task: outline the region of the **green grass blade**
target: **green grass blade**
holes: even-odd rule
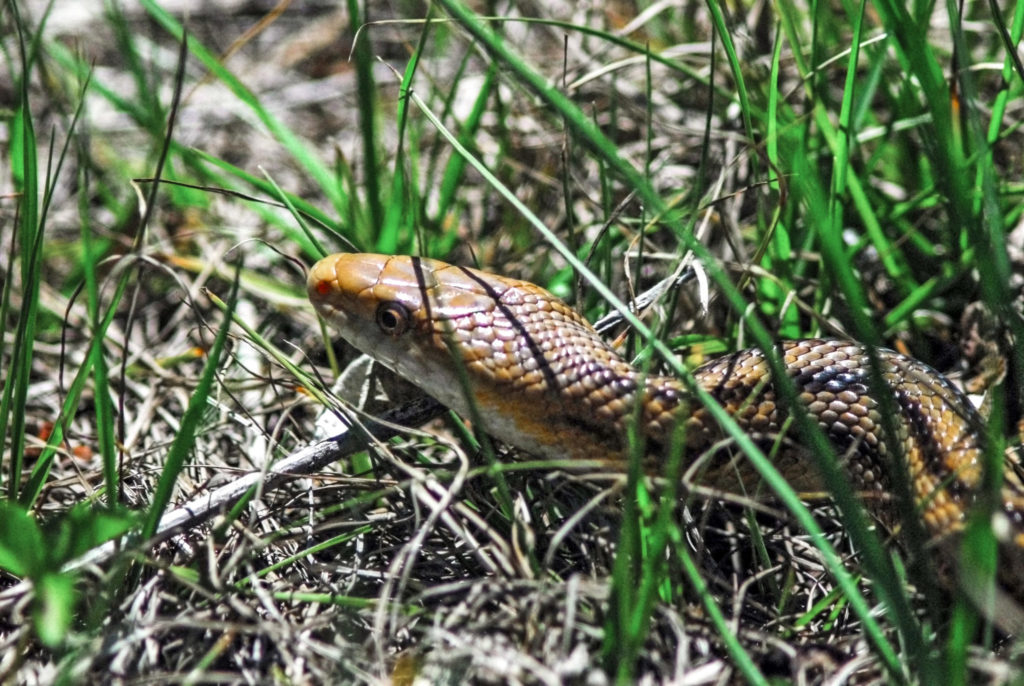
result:
[[[414,187],[406,181],[406,169],[412,170],[415,166],[415,161],[407,165],[408,99],[400,98],[398,105],[397,118],[398,141],[395,164],[392,174],[392,181],[387,209],[375,224],[380,229],[374,245],[376,250],[385,254],[394,254],[402,243],[409,243],[409,238],[417,234],[414,210],[418,203],[407,197]],[[401,81],[400,92],[408,92],[412,87],[422,49],[429,34],[431,23],[426,22],[417,47],[407,64]]]
[[[357,96],[360,134],[359,138],[362,143],[366,203],[369,209],[369,220],[374,228],[386,226],[381,194],[382,190],[380,179],[384,178],[385,167],[378,153],[377,117],[378,113],[375,82],[373,71],[376,62],[368,40],[359,40],[354,34],[353,39],[352,60],[356,73]],[[364,24],[366,11],[370,4],[366,1],[361,9],[359,0],[346,0],[353,34]]]
[[[962,149],[947,143],[953,139],[953,124],[950,93],[945,83],[941,68],[930,46],[920,39],[928,28],[910,16],[903,3],[898,0],[879,0],[871,5],[879,14],[887,31],[897,42],[901,55],[908,63],[911,71],[920,83],[921,92],[928,104],[928,111],[932,117],[932,126],[937,144],[931,148],[936,169],[937,180],[944,191],[955,229],[963,231],[969,229],[974,220],[971,205],[973,195],[966,182],[971,177],[965,173],[966,167]]]
[[[265,108],[256,96],[205,47],[193,36],[188,36],[188,50],[214,75],[227,86],[240,101],[249,106],[268,130],[289,152],[300,166],[306,170],[328,197],[340,216],[348,215],[348,199],[338,186],[336,176],[320,161],[320,155],[299,138],[296,134]],[[142,7],[171,35],[178,41],[184,40],[185,33],[181,24],[154,0],[139,0]]]
[[[694,395],[697,402],[706,407],[713,419],[751,461],[767,484],[811,536],[839,584],[848,595],[852,607],[864,623],[866,630],[892,675],[902,674],[902,666],[854,581],[817,523],[794,491],[753,441],[703,388],[699,387],[667,346],[599,279],[541,222],[478,160],[470,154],[433,114],[415,93],[410,93],[411,98],[458,152],[514,207],[528,219],[534,227],[588,282],[663,358]],[[860,523],[853,533],[858,544],[879,551],[881,544],[864,522],[861,507],[845,487],[832,447],[817,425],[811,421],[795,402],[795,389],[782,367],[767,331],[753,318],[746,321],[755,339],[763,348],[782,397],[793,409],[799,428],[816,454],[832,458],[821,460],[830,486],[838,486],[837,502],[844,512],[849,511]],[[740,300],[735,306],[741,310],[742,299],[716,263],[708,254],[705,268],[728,286],[722,290],[727,294],[732,293]],[[901,590],[900,596],[888,600],[897,605],[907,606]],[[693,241],[693,251],[706,255],[706,248]],[[879,552],[871,559],[877,559],[884,554]],[[890,571],[887,578],[896,579]]]
[[[105,339],[95,335],[92,340],[88,353],[93,372],[97,431],[100,455],[103,462],[103,472],[108,506],[115,510],[119,504],[120,492],[120,480],[117,467],[119,454],[115,446],[115,420],[110,389],[108,367],[105,357]],[[101,254],[93,249],[92,227],[87,219],[87,209],[84,205],[90,195],[84,191],[81,196],[81,239],[82,253],[80,259],[85,278],[85,291],[89,320],[94,331],[100,330],[102,302],[100,297],[96,267]],[[87,189],[88,183],[83,170],[80,188]]]
[[[20,22],[16,17],[22,66],[18,89],[19,99],[12,124],[11,147],[12,174],[15,189],[20,195],[17,237],[18,251],[21,255],[20,266],[22,302],[14,338],[14,347],[4,382],[3,395],[0,399],[0,436],[9,436],[11,449],[7,489],[9,499],[18,498],[22,475],[22,463],[25,441],[25,407],[31,375],[31,365],[36,333],[44,226],[40,223],[38,162],[36,155],[37,143],[34,130],[28,88],[28,80],[32,65],[27,56]]]
[[[222,356],[231,325],[240,282],[237,271],[228,300],[228,309],[223,319],[199,381],[191,396],[179,429],[170,448],[147,514],[147,518],[142,530],[142,538],[147,539],[154,535],[165,510],[171,499],[179,476],[186,464],[201,426],[221,363]]]

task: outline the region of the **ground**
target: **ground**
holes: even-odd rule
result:
[[[331,453],[338,460],[209,507],[212,517],[187,519],[173,537],[151,538],[162,512],[216,494],[335,433],[370,379],[356,355],[321,326],[304,296],[304,270],[327,251],[350,250],[426,255],[537,282],[573,303],[631,358],[649,359],[649,351],[566,258],[573,255],[627,303],[674,275],[641,316],[687,365],[769,340],[827,334],[883,344],[923,360],[975,392],[1005,377],[1005,390],[984,401],[1011,438],[1017,415],[1015,340],[1020,326],[1024,69],[1006,46],[1019,46],[1024,9],[983,4],[866,4],[567,3],[554,9],[532,4],[245,2],[53,3],[10,1],[0,9],[0,233],[2,401],[1,405],[0,674],[8,682],[568,683],[881,682],[1010,683],[1020,679],[1019,641],[991,624],[942,579],[941,562],[915,556],[876,526],[879,556],[849,531],[848,513],[820,494],[803,494],[824,534],[766,492],[742,498],[689,484],[668,503],[663,482],[539,460],[477,439],[464,419],[445,413],[383,441]],[[397,412],[420,394],[381,373],[366,413]]]

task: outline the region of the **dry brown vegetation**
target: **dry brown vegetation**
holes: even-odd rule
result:
[[[422,253],[543,283],[596,317],[605,309],[552,248],[444,138],[401,89],[401,73],[419,50],[414,90],[464,145],[623,297],[643,292],[673,270],[686,247],[669,219],[692,230],[780,337],[825,331],[858,337],[857,311],[879,322],[884,340],[951,372],[963,371],[961,313],[984,296],[974,241],[938,165],[927,100],[907,73],[906,53],[882,38],[884,18],[869,4],[857,86],[873,95],[859,106],[851,176],[859,190],[842,192],[839,226],[867,298],[852,306],[822,252],[831,211],[815,206],[809,176],[828,190],[837,152],[823,142],[842,115],[851,21],[813,18],[806,8],[756,2],[724,9],[752,104],[742,102],[708,3],[568,3],[559,9],[524,2],[475,8],[514,53],[533,65],[592,120],[673,210],[659,217],[584,135],[458,22],[432,24],[424,42],[423,4],[371,2],[356,45],[349,3],[163,3],[246,89],[233,89],[188,52],[174,109],[180,45],[149,3],[56,2],[43,29],[44,2],[5,3],[0,19],[5,70],[0,76],[0,271],[5,283],[0,360],[9,385],[15,381],[19,323],[33,298],[38,306],[23,408],[24,450],[5,434],[2,486],[43,522],[44,574],[0,573],[0,674],[6,682],[377,683],[726,683],[757,678],[810,683],[924,682],[948,669],[972,683],[1008,683],[1020,678],[1016,640],[951,618],[956,599],[906,570],[906,601],[918,623],[908,629],[880,602],[870,573],[856,584],[881,623],[873,637],[832,576],[817,544],[775,500],[727,498],[695,487],[673,515],[667,548],[634,563],[635,580],[615,568],[623,522],[624,476],[566,471],[497,446],[491,462],[462,422],[447,414],[309,474],[294,474],[153,546],[134,538],[105,558],[61,575],[61,565],[98,545],[104,526],[69,516],[76,503],[119,504],[115,521],[140,525],[154,499],[176,438],[191,434],[170,494],[171,507],[211,494],[341,429],[329,419],[353,411],[340,401],[325,409],[310,390],[344,368],[357,396],[368,381],[341,343],[331,351],[303,293],[304,267],[318,257],[311,235],[327,248]],[[989,120],[999,93],[1010,93],[995,140],[967,185],[993,174],[997,224],[1011,236],[1021,217],[1021,74],[1000,75],[1005,51],[983,5],[964,8],[976,91],[964,97]],[[710,304],[692,271],[649,316],[688,360],[751,343],[741,320],[712,283]],[[23,75],[47,197],[36,282],[22,268],[33,248],[24,238],[16,110]],[[862,571],[842,520],[825,498],[811,498],[816,516],[854,574]],[[927,42],[949,77],[953,36],[944,7],[930,13]],[[77,397],[74,379],[96,352],[97,317],[113,318],[99,339],[108,387],[89,372]],[[237,273],[236,323],[219,358],[211,357]],[[365,409],[371,415],[401,406],[412,391],[384,378],[386,396]],[[656,527],[658,486],[652,483],[639,509],[645,532]],[[267,179],[307,211],[312,234],[304,234]],[[798,10],[807,44],[796,54],[781,25]],[[627,606],[622,587],[653,587],[650,608]],[[40,637],[44,610],[69,613],[55,638]],[[15,28],[40,52],[26,76]],[[1006,302],[1014,302],[1020,284],[1015,276],[997,284]],[[216,371],[209,396],[196,394],[210,359]],[[690,559],[709,589],[703,595],[683,569]],[[177,181],[149,197],[161,159],[163,180]],[[98,315],[90,312],[89,274],[96,275]],[[637,45],[674,60],[670,66],[647,60]],[[906,673],[896,673],[879,641],[895,652]],[[906,644],[908,630],[926,643],[920,655]],[[55,422],[64,436],[48,451]]]

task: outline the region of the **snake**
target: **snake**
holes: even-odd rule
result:
[[[721,447],[725,433],[684,382],[675,377],[650,374],[626,361],[574,308],[535,284],[426,258],[342,252],[320,259],[308,272],[307,293],[316,310],[347,342],[465,416],[472,416],[487,434],[533,455],[560,461],[590,460],[621,463],[630,455],[629,427],[638,428],[647,455],[662,456],[681,440],[685,455],[701,482],[729,488],[750,487],[755,470],[738,464]],[[847,481],[881,519],[893,521],[895,469],[904,469],[905,485],[928,534],[935,540],[955,538],[962,530],[982,488],[986,435],[985,422],[971,402],[950,380],[922,362],[887,349],[875,348],[874,364],[883,384],[872,383],[869,349],[857,343],[832,337],[779,342],[776,348],[799,402],[832,443]],[[750,348],[708,362],[692,371],[693,380],[724,408],[746,434],[768,448],[782,437],[785,448],[771,451],[776,469],[800,492],[819,492],[823,486],[811,452],[788,438],[788,407],[772,379],[769,362],[761,348]],[[999,542],[1019,561],[1024,550],[1024,487],[1015,464],[1009,457],[1004,459],[1000,497],[991,520]],[[893,407],[896,418],[887,426],[881,413]],[[880,387],[889,396],[886,403],[874,391]]]

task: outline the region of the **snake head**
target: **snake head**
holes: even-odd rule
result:
[[[610,385],[628,394],[636,382],[626,378],[634,373],[573,309],[542,288],[532,284],[426,258],[344,253],[323,258],[310,270],[307,286],[309,298],[318,311],[352,345],[423,389],[443,403],[466,415],[473,407],[487,432],[532,453],[559,459],[568,456],[593,459],[594,432],[616,445],[619,439],[602,434],[591,416],[633,406],[628,397],[605,398],[602,389]],[[593,409],[586,399],[592,394],[602,407]]]
[[[396,257],[376,254],[338,253],[321,259],[309,271],[307,290],[310,300],[325,319],[337,327],[345,338],[365,352],[376,352],[376,347],[366,348],[380,342],[381,337],[396,337],[410,332],[431,333],[449,323],[465,318],[492,316],[509,289],[507,281],[472,269],[457,267],[427,258]]]
[[[491,351],[487,330],[500,315],[502,298],[509,294],[515,282],[467,268],[458,267],[427,258],[401,257],[373,254],[339,253],[321,259],[310,270],[307,281],[308,296],[317,310],[351,345],[374,358],[402,376],[427,389],[445,403],[460,409],[465,404],[452,355],[457,354],[466,365]]]

